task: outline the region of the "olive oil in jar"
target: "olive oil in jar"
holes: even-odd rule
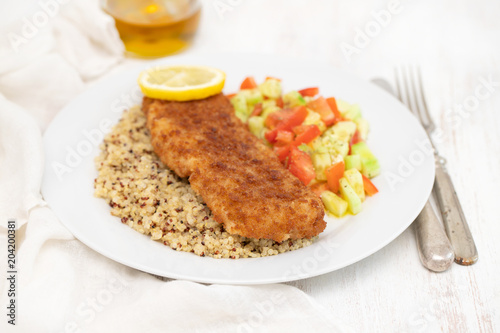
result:
[[[102,5],[103,9],[115,19],[116,26],[127,51],[135,55],[146,57],[159,57],[179,52],[189,45],[198,27],[201,9],[199,1],[187,0],[103,0]]]

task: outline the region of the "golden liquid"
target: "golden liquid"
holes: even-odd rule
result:
[[[118,31],[127,51],[139,56],[150,57],[164,56],[178,52],[189,46],[198,26],[201,9],[197,1],[185,0],[108,0],[103,3],[104,10],[114,18]]]

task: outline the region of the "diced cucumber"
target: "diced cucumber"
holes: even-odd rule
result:
[[[369,125],[368,121],[364,118],[360,117],[361,118],[357,118],[355,122],[356,122],[358,132],[362,141],[366,141],[369,131]]]
[[[328,152],[321,152],[317,151],[313,153],[311,157],[312,161],[315,171],[316,175],[316,179],[321,181],[325,181],[327,180],[326,173],[326,169],[332,165],[330,155]]]
[[[248,108],[245,96],[239,93],[236,95],[230,100],[235,110],[236,114],[238,114],[238,113],[243,116],[247,115],[249,112],[248,113]]]
[[[354,122],[350,121],[340,121],[334,125],[325,132],[326,135],[329,135],[331,133],[335,134],[338,138],[338,139],[349,143],[356,130],[356,125]]]
[[[357,169],[358,171],[362,171],[362,166],[361,159],[359,155],[349,155],[345,157],[345,166],[346,170],[353,169]]]
[[[269,99],[262,101],[262,105],[263,109],[264,109],[271,107],[275,107],[277,106],[276,101],[276,100]]]
[[[334,156],[340,155],[343,157],[347,156],[349,149],[349,144],[346,142],[339,139],[335,134],[331,133],[327,136],[328,129],[321,137],[313,141],[313,147],[316,151],[322,148],[327,150],[330,154],[333,160]]]
[[[340,188],[340,192],[342,196],[342,198],[348,202],[348,206],[351,213],[355,215],[361,211],[361,207],[362,205],[361,200],[356,193],[349,183],[346,178],[342,178],[339,180]]]
[[[257,116],[253,116],[248,119],[248,125],[251,132],[252,133],[259,138],[260,138],[264,137],[262,135],[264,127],[264,123],[265,119],[262,117]]]
[[[312,154],[313,153],[313,149],[306,144],[302,143],[302,144],[298,146],[298,149],[309,154]]]
[[[357,118],[361,117],[361,112],[360,108],[358,104],[354,104],[346,111],[345,112],[341,112],[342,116],[346,119],[352,120],[356,120]]]
[[[303,123],[303,125],[317,125],[321,132],[323,132],[326,130],[326,126],[324,122],[321,119],[321,118],[320,114],[315,112],[308,109],[307,108],[308,114],[306,118]]]
[[[344,200],[332,192],[328,191],[324,191],[321,195],[321,198],[328,212],[338,217],[342,217],[346,212],[348,207],[348,203]]]
[[[289,107],[293,107],[302,105],[306,105],[306,102],[302,96],[298,91],[291,91],[284,95],[283,96],[283,102],[285,106]]]
[[[235,113],[236,117],[237,117],[244,123],[246,123],[248,119],[248,115],[241,112],[236,111]]]
[[[354,144],[351,148],[351,153],[354,154],[360,155],[361,160],[362,164],[362,174],[369,178],[372,178],[380,174],[380,165],[377,159],[373,154],[368,147],[365,142],[361,142]]]
[[[377,159],[373,159],[375,160],[369,160],[362,163],[362,174],[366,177],[371,179],[379,175],[381,171],[380,165]]]
[[[264,101],[263,94],[258,90],[260,89],[244,89],[246,90],[242,90],[237,94],[241,94],[245,97],[247,104],[251,107],[258,103],[260,103]]]
[[[337,98],[335,99],[336,101],[337,107],[340,112],[343,113],[350,109],[352,105],[349,103],[343,100]]]
[[[272,99],[276,99],[280,97],[282,92],[281,83],[279,80],[273,79],[267,79],[265,82],[260,85],[259,84],[259,89],[262,94],[263,95],[267,97]]]
[[[344,178],[346,178],[349,183],[363,203],[364,199],[365,201],[365,196],[363,180],[361,173],[356,169],[350,169],[344,172]]]

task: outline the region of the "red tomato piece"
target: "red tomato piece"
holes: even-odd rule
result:
[[[301,127],[305,127],[300,134],[298,134],[293,143],[293,145],[297,147],[304,143],[305,144],[307,144],[311,142],[315,139],[320,136],[321,132],[318,126],[313,124],[313,125],[298,126]]]
[[[293,111],[290,116],[284,119],[276,125],[276,127],[270,131],[266,132],[265,137],[270,143],[274,143],[277,135],[277,131],[282,130],[289,131],[291,132],[294,127],[301,125],[307,116],[307,110],[304,106],[300,106],[293,109]]]
[[[282,80],[278,78],[274,77],[268,76],[265,80],[273,79],[281,82]]]
[[[260,116],[260,114],[261,114],[263,110],[262,103],[259,103],[255,104],[254,108],[251,114],[251,116]]]
[[[257,85],[253,77],[246,77],[242,83],[241,82],[240,89],[253,89],[257,87]]]
[[[318,97],[317,99],[312,101],[307,104],[307,107],[318,113],[320,116],[322,121],[328,126],[332,125],[335,121],[335,116],[329,105],[326,100],[322,97]]]
[[[340,184],[339,186],[339,181],[343,176],[345,169],[345,165],[343,161],[335,163],[326,170],[327,182],[329,188],[332,192],[337,193],[339,192]]]
[[[292,109],[283,109],[281,110],[275,111],[268,115],[265,121],[265,126],[271,129],[272,129],[276,128],[278,124],[289,118],[292,115],[293,111]]]
[[[280,161],[281,162],[285,162],[290,152],[290,146],[289,145],[280,147],[276,146],[274,147],[274,151]]]
[[[289,144],[293,141],[294,137],[294,135],[292,132],[281,130],[280,129],[277,133],[275,146],[284,146]]]
[[[276,100],[276,104],[279,108],[283,108],[284,105],[282,97],[281,96],[277,99]]]
[[[307,97],[312,97],[316,96],[319,92],[319,88],[317,87],[309,87],[311,88],[307,88],[297,91],[304,97],[309,96]]]
[[[339,110],[338,109],[336,101],[334,97],[329,97],[331,98],[327,98],[326,100],[330,108],[334,114],[335,116],[335,122],[341,121],[342,120],[342,116]]]
[[[307,153],[303,152],[296,148],[292,148],[290,152],[288,170],[294,175],[306,186],[316,177],[315,173],[311,158]]]
[[[377,193],[378,193],[378,189],[375,186],[371,181],[371,180],[366,177],[363,174],[362,176],[363,180],[364,190],[367,195],[371,196]]]

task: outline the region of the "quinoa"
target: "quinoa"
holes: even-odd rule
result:
[[[149,132],[146,126],[146,118],[138,105],[125,112],[120,121],[105,138],[100,147],[102,153],[95,159],[98,175],[94,182],[95,196],[106,200],[111,208],[111,214],[120,218],[121,222],[175,250],[195,253],[200,256],[208,256],[216,258],[247,258],[264,257],[298,249],[310,245],[317,237],[310,239],[287,240],[280,243],[266,239],[255,239],[229,234],[222,225],[215,221],[210,210],[199,195],[192,190],[187,179],[180,178],[163,164],[153,150]]]

